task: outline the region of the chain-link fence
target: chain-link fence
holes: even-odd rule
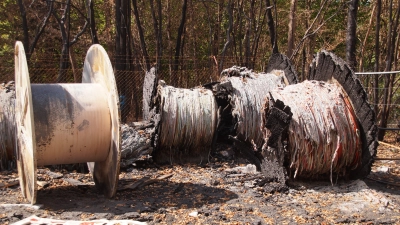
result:
[[[232,57],[205,57],[201,58],[191,57],[183,57],[178,60],[179,66],[174,68],[174,58],[163,58],[157,73],[159,78],[163,80],[169,85],[181,88],[190,88],[205,84],[219,80],[219,71],[234,65],[240,65],[240,59]],[[121,121],[126,122],[140,121],[142,118],[142,106],[143,84],[145,73],[143,59],[131,58],[129,66],[132,69],[127,71],[118,70],[114,70],[120,97],[121,113]],[[31,83],[57,83],[57,77],[61,74],[66,77],[67,82],[81,82],[83,64],[85,56],[83,53],[75,56],[75,69],[71,68],[63,71],[59,69],[60,67],[60,55],[54,54],[43,54],[36,53],[30,58],[28,67],[31,79]],[[392,89],[392,95],[390,105],[391,110],[388,127],[397,126],[399,124],[400,100],[398,93],[400,77],[399,73],[395,73]],[[14,55],[11,53],[0,57],[0,83],[6,83],[14,79]],[[382,80],[386,74],[379,74],[380,85],[376,88],[372,86],[373,77],[378,75],[368,73],[358,74],[366,90],[371,103],[374,108],[373,93],[373,89],[378,89],[381,96],[385,89]],[[251,67],[258,71],[263,71],[268,60],[264,58],[252,59],[256,63]],[[115,61],[126,57],[117,57],[110,54],[113,66],[115,66]],[[153,66],[158,59],[152,58],[148,60]],[[382,103],[378,102],[378,107],[382,107]],[[379,122],[379,114],[377,119]]]
[[[169,63],[174,60],[164,60],[165,63],[161,63],[160,67],[157,72],[159,79],[164,80],[169,85],[181,88],[191,88],[219,80],[219,69],[217,65],[222,58],[214,58],[199,59],[187,57],[179,60],[179,66],[175,69],[173,64]],[[140,60],[132,60],[133,63],[129,66],[134,69],[128,71],[114,70],[120,99],[121,113],[121,118],[122,122],[127,122],[140,121],[142,118],[142,111],[143,85],[145,74]],[[28,67],[31,83],[56,83],[57,79],[60,74],[65,77],[67,82],[80,82],[82,75],[84,56],[75,57],[75,68],[70,68],[66,70],[62,70],[58,69],[60,64],[60,55],[42,55],[38,56],[36,55],[31,57],[28,63]],[[7,65],[0,65],[0,83],[6,83],[14,79],[13,54],[8,55]],[[237,64],[235,58],[223,58],[224,64],[223,68],[227,68]],[[115,57],[111,56],[113,67],[115,64]],[[255,70],[261,71],[264,65]],[[152,63],[157,59],[151,59]]]
[[[400,94],[399,96],[400,86],[399,84],[400,80],[400,71],[387,71],[385,72],[356,72],[357,77],[359,78],[363,85],[363,86],[367,93],[371,107],[376,111],[377,121],[378,125],[380,125],[380,121],[382,117],[382,108],[386,107],[389,112],[389,116],[387,119],[387,128],[393,128],[400,129]],[[389,96],[388,101],[385,105],[383,102],[383,98],[385,98],[385,91]],[[377,78],[378,84],[376,87],[374,84],[374,79]],[[374,94],[379,95],[376,102],[374,98]],[[385,82],[388,82],[387,87],[385,86]]]

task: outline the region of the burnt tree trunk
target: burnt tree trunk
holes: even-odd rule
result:
[[[26,17],[26,12],[24,4],[22,0],[18,0],[18,3],[20,10],[22,21],[22,26],[24,37],[24,42],[23,40],[24,48],[27,52],[26,53],[27,60],[29,60],[34,51],[35,48],[38,41],[46,26],[53,11],[53,9],[54,1],[47,0],[46,2],[49,9],[47,13],[44,17],[42,23],[38,24],[38,26],[36,30],[36,33],[33,39],[32,43],[30,43],[29,32],[29,28]]]

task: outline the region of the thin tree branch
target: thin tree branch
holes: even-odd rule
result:
[[[307,38],[317,33],[320,29],[320,28],[324,26],[326,22],[330,20],[340,12],[345,5],[345,3],[340,7],[338,7],[337,11],[325,20],[314,30],[310,33],[311,27],[312,29],[316,21],[319,17],[327,1],[328,0],[325,0],[321,6],[317,14],[312,23],[306,31],[303,37],[299,42],[297,45],[295,50],[290,58],[292,60],[294,57],[298,52],[301,46]]]
[[[223,64],[225,55],[227,50],[231,43],[232,42],[230,34],[231,34],[233,25],[233,8],[231,0],[229,0],[227,7],[228,17],[228,19],[229,23],[228,28],[226,32],[227,38],[227,40],[222,50],[221,55],[222,56],[221,61],[219,67],[219,72],[222,71]]]
[[[28,55],[27,54],[28,61],[29,59],[33,53],[38,41],[44,30],[51,15],[53,11],[53,2],[51,1],[47,1],[47,5],[49,6],[49,10],[39,28],[36,33],[32,43],[29,48]]]

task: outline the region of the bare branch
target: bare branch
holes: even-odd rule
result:
[[[39,39],[44,30],[51,15],[53,11],[53,2],[51,1],[47,1],[49,8],[48,12],[44,18],[43,21],[40,26],[36,33],[33,41],[29,48],[28,58],[29,57],[33,54],[33,53]]]
[[[230,34],[231,34],[233,25],[233,8],[232,3],[233,2],[229,1],[227,6],[227,10],[229,19],[229,23],[228,28],[226,33],[227,37],[227,40],[222,50],[221,55],[222,57],[220,65],[219,71],[222,71],[223,63],[226,52],[232,41]]]
[[[336,16],[347,3],[343,3],[341,7],[338,7],[337,11],[328,18],[321,23],[316,29],[311,32],[310,31],[314,26],[314,25],[319,17],[320,17],[322,10],[325,6],[328,0],[325,0],[322,4],[317,14],[312,23],[306,31],[303,37],[299,42],[297,45],[296,49],[290,57],[291,61],[298,52],[300,48],[306,39],[311,36],[318,32],[322,26],[323,27],[325,24],[325,23],[332,19],[335,15]]]
[[[71,46],[76,43],[79,39],[80,35],[81,37],[82,35],[86,30],[86,27],[87,29],[89,23],[87,22],[89,21],[85,20],[85,23],[81,31],[76,34],[73,39],[70,43],[69,45]]]

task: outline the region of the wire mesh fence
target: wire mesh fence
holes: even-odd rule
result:
[[[184,58],[179,60],[179,66],[175,69],[173,64],[162,64],[157,72],[158,78],[165,81],[167,85],[169,85],[180,88],[191,88],[219,80],[219,71],[214,59],[209,59],[201,60],[193,58]],[[142,112],[143,84],[146,71],[142,70],[143,64],[138,60],[132,60],[134,63],[130,65],[131,70],[124,71],[120,70],[114,70],[114,74],[116,79],[119,95],[121,114],[121,119],[123,123],[138,121],[142,119]],[[60,55],[52,57],[44,55],[32,57],[28,63],[28,67],[31,83],[57,83],[58,76],[64,76],[67,83],[81,82],[83,67],[83,62],[84,56],[80,57],[77,64],[78,69],[74,68],[63,70],[58,69],[60,64]],[[7,65],[0,65],[0,83],[6,83],[14,79],[14,68],[11,62]],[[234,60],[227,57],[224,61],[224,68],[230,67],[236,64]],[[110,56],[110,58],[115,60],[115,57]],[[115,62],[111,63],[115,66]],[[13,58],[13,55],[8,56]]]
[[[386,107],[390,111],[388,121],[386,128],[380,126],[380,129],[392,130],[396,129],[397,131],[400,127],[400,71],[387,71],[383,72],[355,72],[356,75],[362,83],[368,95],[370,106],[376,111],[377,117],[377,124],[381,119],[381,108]],[[386,91],[390,97],[386,103],[383,102],[383,98],[385,98]],[[377,100],[373,99],[375,94],[378,96]],[[377,85],[374,84],[376,77],[377,79]]]
[[[169,85],[180,88],[191,88],[219,80],[219,72],[223,69],[228,68],[234,65],[243,65],[243,60],[235,57],[181,57],[177,62],[172,58],[162,58],[160,66],[157,72],[159,78],[165,81]],[[130,122],[142,120],[142,109],[143,83],[145,75],[145,64],[143,59],[133,57],[127,60],[125,56],[121,57],[110,55],[113,66],[123,58],[132,63],[129,63],[129,70],[114,70],[120,99],[121,115],[122,122]],[[60,75],[65,76],[67,82],[81,82],[83,64],[85,56],[84,53],[75,55],[75,65],[65,70],[60,70],[60,63],[61,55],[40,53],[36,53],[30,57],[28,65],[31,83],[57,83],[57,79]],[[379,91],[379,96],[382,96],[385,90],[384,83],[386,76],[392,76],[393,82],[391,89],[392,97],[389,103],[390,115],[388,127],[397,127],[400,123],[400,95],[399,91],[400,85],[400,71],[375,73],[371,72],[356,73],[366,89],[372,107],[380,108],[384,106],[379,100],[377,106],[373,98],[375,89]],[[0,73],[0,83],[6,83],[14,79],[14,55],[11,53],[1,56]],[[257,58],[252,61],[256,62],[248,66],[256,71],[263,71],[268,60],[265,58]],[[379,76],[379,86],[374,88],[373,81],[375,76]],[[147,59],[151,65],[155,66],[156,58]],[[379,122],[379,114],[377,120]]]

